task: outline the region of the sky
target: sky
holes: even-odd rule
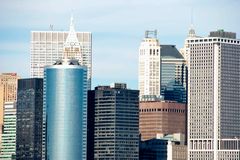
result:
[[[53,25],[53,29],[57,31],[68,31],[70,22],[71,12],[74,16],[75,26],[76,31],[87,31],[92,32],[93,40],[93,50],[92,54],[93,62],[93,77],[92,88],[98,85],[108,85],[113,82],[122,82],[127,83],[129,88],[137,89],[138,83],[138,49],[141,41],[144,37],[145,30],[158,30],[158,37],[161,44],[174,44],[179,50],[183,45],[191,23],[193,23],[197,35],[202,36],[208,36],[209,32],[220,29],[237,33],[237,37],[239,40],[240,28],[240,0],[140,0],[51,0],[0,0],[0,73],[7,72],[16,72],[23,78],[30,78],[30,31],[41,31],[50,30],[50,25]]]

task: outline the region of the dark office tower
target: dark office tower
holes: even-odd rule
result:
[[[122,84],[118,83],[111,86],[101,86],[97,87],[88,95],[94,97],[94,102],[88,104],[94,106],[87,106],[90,110],[94,107],[94,156],[94,160],[107,159],[119,159],[138,160],[139,156],[139,103],[138,99],[139,95],[139,90],[131,90],[126,88],[126,84]],[[90,121],[93,117],[89,117],[88,117]],[[89,143],[93,143],[90,139]]]
[[[88,97],[87,106],[87,160],[94,160],[94,116],[95,100],[95,90],[89,90],[88,93],[87,99]]]
[[[17,104],[17,129],[16,134],[17,136],[16,141],[16,158],[19,160],[42,160],[42,124],[43,102],[43,79],[39,78],[33,78],[29,79],[18,79]]]

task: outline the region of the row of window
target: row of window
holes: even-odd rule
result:
[[[172,112],[181,113],[185,113],[185,110],[179,109],[158,109],[160,108],[156,109],[157,108],[153,109],[140,109],[139,112]]]
[[[217,38],[219,39],[213,38],[215,39],[209,38],[211,39],[201,39],[189,40],[186,42],[191,43],[189,42],[193,43],[196,42],[194,43],[205,42],[224,42],[231,43],[240,44],[240,41],[238,40],[223,39]]]

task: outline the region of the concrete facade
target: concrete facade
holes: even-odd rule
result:
[[[189,53],[189,75],[188,98],[188,159],[193,160],[197,159],[201,160],[210,159],[217,160],[224,159],[240,159],[240,126],[240,117],[239,119],[240,112],[239,108],[240,100],[240,70],[239,66],[240,62],[240,40],[233,38],[237,36],[230,32],[225,32],[222,30],[210,33],[210,36],[206,37],[200,37],[190,38],[186,40]]]

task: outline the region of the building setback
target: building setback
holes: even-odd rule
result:
[[[187,113],[186,104],[169,101],[142,101],[140,102],[139,113],[139,128],[141,136],[141,140],[148,140],[154,138],[156,138],[158,134],[167,134],[180,133],[185,134],[186,132],[186,123],[187,116],[186,118]]]
[[[126,88],[126,84],[120,84],[118,83],[111,86],[99,86],[94,89],[89,96],[94,96],[94,98],[89,98],[95,100],[89,104],[88,108],[94,109],[94,129],[94,143],[94,160],[107,159],[121,159],[138,160],[139,156],[139,129],[138,125],[139,121],[138,113],[139,101],[138,102],[139,90],[131,90]],[[87,117],[92,121],[93,121],[93,117]],[[89,143],[93,143],[90,138]],[[93,159],[90,156],[89,159]]]
[[[43,110],[43,78],[32,78],[30,79],[19,79],[18,82],[17,105],[17,123],[16,154],[16,158],[19,160],[26,160],[24,159],[33,160],[42,160],[42,132]]]
[[[239,107],[240,101],[240,70],[239,66],[240,62],[240,40],[236,39],[236,34],[231,32],[224,32],[223,29],[215,32],[211,32],[209,37],[198,37],[186,39],[186,47],[189,52],[189,66],[188,107],[188,159],[192,160],[199,159],[199,160],[208,159],[218,160],[223,159],[240,159],[240,117],[239,119],[240,111]]]

